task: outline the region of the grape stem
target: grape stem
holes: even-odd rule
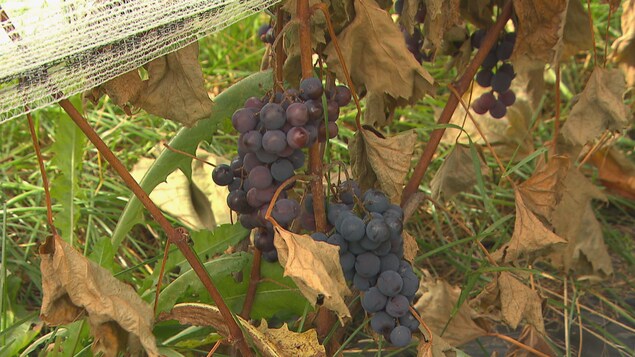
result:
[[[239,315],[241,317],[248,320],[255,300],[257,286],[261,278],[260,269],[262,253],[260,250],[254,247],[253,261],[250,273],[250,279],[243,307]]]
[[[208,272],[204,267],[198,256],[189,245],[189,234],[185,228],[174,228],[163,215],[160,210],[145,191],[138,184],[124,166],[68,99],[61,99],[58,103],[110,164],[126,184],[166,233],[170,243],[175,244],[183,254],[209,293],[225,320],[229,330],[229,340],[237,346],[243,356],[252,356],[253,354],[246,341],[241,330],[228,307],[213,282]]]
[[[498,39],[499,33],[503,30],[505,25],[510,18],[512,13],[512,1],[510,0],[504,6],[499,17],[494,25],[488,30],[478,51],[466,69],[464,73],[453,86],[461,96],[469,89],[471,81],[490,50]],[[445,130],[444,127],[431,132],[430,138],[418,162],[410,179],[406,185],[402,194],[401,205],[403,207],[408,199],[416,192],[423,179],[425,173],[440,142]],[[441,125],[448,124],[459,103],[458,97],[451,95],[448,100],[436,124]]]

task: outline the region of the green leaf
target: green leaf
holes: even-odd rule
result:
[[[57,204],[61,204],[62,209],[55,214],[55,225],[61,232],[61,237],[66,241],[73,245],[73,231],[80,215],[78,206],[75,202],[75,198],[80,197],[79,177],[83,164],[82,157],[85,151],[87,139],[82,132],[67,115],[61,115],[56,122],[55,141],[51,148],[53,155],[51,161],[56,167],[58,172],[51,182],[51,197],[55,200]],[[81,108],[81,106],[74,105]]]
[[[235,110],[242,106],[245,99],[251,96],[262,96],[268,88],[272,88],[272,76],[271,71],[264,71],[252,75],[232,86],[215,98],[212,114],[209,119],[201,120],[194,128],[184,128],[168,143],[173,148],[193,154],[200,142],[211,137],[214,133],[218,124],[229,119]],[[141,187],[147,192],[151,192],[158,184],[166,180],[167,176],[179,167],[189,178],[191,174],[191,158],[169,150],[164,150],[151,167],[140,182]],[[142,206],[139,200],[133,196],[126,206],[113,233],[112,239],[114,251],[116,251],[126,235],[134,225],[140,221]]]

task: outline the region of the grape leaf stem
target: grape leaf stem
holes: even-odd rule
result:
[[[512,1],[507,1],[502,10],[496,22],[487,32],[479,49],[461,77],[453,86],[461,96],[467,91],[474,76],[490,50],[498,39],[499,33],[503,30],[505,25],[510,18],[512,13]],[[430,134],[430,138],[422,153],[410,179],[404,189],[401,202],[402,208],[406,202],[417,190],[422,181],[428,167],[445,131],[445,128],[436,129]],[[438,120],[437,124],[441,125],[448,124],[459,103],[458,97],[451,95],[448,100]]]
[[[183,254],[209,293],[227,323],[230,332],[229,341],[235,343],[243,356],[252,356],[253,354],[246,342],[241,329],[235,320],[232,314],[202,263],[189,244],[189,233],[183,228],[174,228],[165,217],[149,196],[139,185],[124,166],[68,99],[60,99],[59,104],[110,164],[126,184],[166,233],[170,242],[176,245]]]

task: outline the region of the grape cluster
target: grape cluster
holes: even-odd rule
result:
[[[273,227],[264,217],[276,191],[284,181],[294,176],[295,171],[304,166],[305,154],[302,149],[310,146],[317,141],[324,141],[337,135],[338,129],[335,122],[339,115],[339,108],[348,104],[351,98],[351,91],[346,86],[337,86],[327,94],[327,109],[325,114],[321,99],[325,91],[319,78],[309,78],[302,81],[299,89],[288,89],[283,93],[267,95],[261,99],[253,97],[246,100],[243,107],[234,112],[231,119],[233,127],[240,133],[238,140],[238,154],[229,165],[223,164],[216,166],[212,173],[213,180],[217,185],[228,186],[227,204],[230,209],[237,212],[239,221],[246,229],[255,229],[254,244],[263,254],[264,259],[271,261],[278,260],[273,241]],[[273,206],[272,217],[284,228],[288,228],[292,221],[300,214],[300,206],[297,201],[288,197],[284,190]]]
[[[508,61],[512,54],[516,38],[516,34],[512,32],[510,33],[505,33],[493,47],[487,55],[481,66],[481,70],[476,75],[476,82],[482,87],[487,88],[491,87],[492,90],[483,94],[472,103],[472,107],[475,112],[479,114],[484,114],[489,112],[492,117],[499,119],[505,116],[507,111],[507,107],[511,106],[516,100],[515,93],[510,89],[511,83],[516,74],[512,64]],[[472,47],[476,48],[480,47],[485,36],[486,30],[480,29],[473,33],[471,40]]]
[[[428,56],[423,51],[424,39],[419,25],[424,23],[427,11],[425,3],[420,3],[414,18],[415,26],[411,35],[405,28],[401,27],[402,34],[404,38],[407,48],[413,55],[418,62],[421,63],[425,60],[429,60]],[[404,5],[404,0],[397,0],[394,5],[395,7],[395,12],[401,16]]]
[[[264,43],[273,44],[275,40],[275,36],[274,29],[270,24],[264,24],[259,27],[259,28],[257,32],[257,35],[260,40]]]
[[[403,257],[403,224],[404,214],[400,207],[390,203],[387,197],[380,191],[371,189],[362,193],[356,182],[348,180],[341,183],[338,188],[339,203],[329,202],[327,206],[327,219],[334,229],[330,235],[319,233],[311,234],[315,241],[324,241],[339,247],[340,261],[345,277],[356,288],[363,292],[361,303],[366,312],[372,314],[371,323],[373,330],[382,335],[394,345],[400,347],[408,345],[411,341],[411,333],[418,328],[419,323],[409,311],[409,307],[413,300],[419,285],[419,281],[411,266]]]

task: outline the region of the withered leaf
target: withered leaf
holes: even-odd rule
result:
[[[635,0],[628,0],[623,3],[623,12],[621,18],[622,35],[614,41],[612,45],[613,53],[613,60],[619,63],[621,68],[625,73],[627,83],[629,87],[635,86]]]
[[[623,74],[617,69],[604,69],[597,66],[592,73],[578,101],[573,107],[568,118],[562,127],[562,135],[571,143],[582,146],[598,137],[606,130],[617,131],[621,130],[629,124],[630,115],[628,107],[624,103],[622,96],[625,90],[625,83]]]
[[[592,199],[606,200],[605,195],[575,168],[570,168],[564,183],[564,192],[561,200],[554,210],[552,223],[557,234],[567,240],[567,245],[562,253],[554,255],[554,262],[560,262],[567,271],[574,271],[577,275],[592,274],[603,276],[612,274],[613,270],[610,256],[604,242],[602,228],[596,217],[591,204]]]
[[[460,6],[461,4],[461,13],[463,18],[481,28],[489,28],[493,23],[492,19],[493,15],[491,5],[492,5],[490,0],[462,0]]]
[[[491,254],[498,261],[514,262],[520,257],[532,258],[539,252],[551,251],[556,248],[564,246],[566,241],[548,229],[526,205],[523,197],[518,190],[515,192],[516,208],[516,217],[514,231],[510,241]]]
[[[518,18],[517,38],[514,50],[514,58],[524,56],[532,60],[538,60],[544,62],[551,63],[558,58],[561,44],[562,31],[565,23],[565,18],[568,0],[517,0],[513,2],[515,13]]]
[[[119,348],[128,348],[128,352],[135,353],[135,346],[141,345],[149,356],[159,356],[152,330],[153,324],[153,310],[136,293],[132,287],[116,279],[106,270],[83,256],[60,238],[56,236],[53,242],[55,249],[53,255],[41,250],[41,264],[43,299],[41,311],[41,319],[50,325],[70,324],[83,314],[87,315],[96,342],[93,347],[97,351],[102,352],[109,356],[116,356]]]
[[[149,76],[145,90],[135,100],[131,100],[132,104],[142,108],[149,113],[178,122],[189,127],[193,126],[198,120],[211,116],[212,102],[204,85],[203,75],[198,58],[198,43],[195,42],[177,51],[156,59],[146,65]]]
[[[562,47],[560,57],[560,59],[567,59],[579,51],[585,49],[589,49],[593,46],[591,30],[588,21],[588,16],[587,9],[585,8],[580,0],[568,0],[568,4],[565,23],[562,36]]]
[[[411,34],[413,33],[414,27],[416,24],[415,17],[420,7],[423,3],[423,0],[403,0],[403,6],[402,11],[399,18],[400,22],[406,31]]]
[[[401,198],[404,181],[408,172],[417,137],[416,132],[412,130],[405,131],[391,137],[383,138],[368,130],[362,129],[357,131],[355,135],[349,142],[352,172],[359,182],[363,189],[378,187],[388,196],[393,203],[398,203]]]
[[[278,227],[274,227],[275,232],[274,239],[274,244],[278,252],[279,261],[284,268],[284,275],[292,278],[304,296],[315,305],[319,296],[324,296],[324,306],[336,313],[342,322],[351,317],[350,312],[344,300],[345,297],[351,294],[344,277],[339,260],[339,248],[323,242],[316,242],[310,236],[297,234],[284,230]]]
[[[534,172],[530,178],[518,186],[518,190],[528,208],[534,213],[543,217],[550,223],[552,213],[555,208],[556,204],[560,201],[564,184],[564,180],[568,171],[570,162],[568,158],[563,156],[554,156],[549,159],[548,163],[541,166]]]
[[[476,182],[476,172],[469,147],[458,144],[453,148],[451,153],[446,157],[441,166],[432,179],[430,184],[433,199],[437,200],[441,198],[446,200],[458,193],[466,191],[472,187]],[[483,175],[487,175],[488,167],[479,157],[480,170]]]
[[[631,200],[635,200],[635,164],[628,159],[624,154],[614,147],[600,150],[591,155],[590,162],[594,164],[598,169],[599,173],[599,178],[604,186],[615,193]]]
[[[348,26],[341,31],[337,38],[343,57],[352,80],[358,92],[365,88],[368,93],[380,93],[388,98],[384,101],[392,100],[398,105],[405,105],[419,100],[427,93],[432,93],[434,89],[432,76],[417,62],[407,48],[400,31],[388,13],[384,10],[373,0],[359,0],[354,2],[355,12],[355,17]],[[334,71],[338,79],[343,82],[347,81],[333,43],[329,43],[326,47],[324,53],[327,57],[326,62],[330,71]],[[370,124],[385,122],[384,110],[376,110],[376,115],[366,115],[365,119]]]
[[[547,341],[544,336],[539,333],[536,328],[531,325],[525,325],[518,339],[518,341],[539,351],[545,354],[546,356],[555,357],[556,355],[551,346]],[[505,356],[506,357],[532,357],[536,355],[528,351],[513,344]]]
[[[144,91],[148,83],[142,80],[137,69],[134,69],[115,78],[101,85],[101,88],[111,99],[118,106],[122,107],[128,103],[137,100],[138,96]]]
[[[476,313],[466,304],[462,304],[458,311],[451,321],[452,312],[458,301],[460,294],[460,288],[452,286],[444,280],[425,278],[421,280],[419,291],[423,293],[422,297],[415,303],[415,308],[432,331],[434,333],[441,336],[448,343],[453,346],[457,346],[487,334],[472,318]],[[450,322],[442,336],[441,334],[449,320]]]
[[[402,235],[403,237],[404,259],[412,263],[417,256],[419,249],[416,239],[412,235],[405,231],[403,231]]]
[[[442,48],[443,44],[444,36],[451,28],[462,25],[463,23],[460,11],[460,0],[425,0],[426,8],[425,29],[426,27],[425,36],[433,46],[435,51]]]
[[[264,319],[259,327],[255,327],[239,316],[235,316],[238,323],[249,336],[249,339],[260,353],[264,356],[269,357],[304,356],[326,356],[324,346],[319,344],[316,331],[313,329],[300,333],[289,331],[286,323],[280,329],[269,329]],[[217,307],[199,303],[188,303],[184,304],[178,304],[169,312],[159,314],[160,321],[175,319],[181,323],[199,326],[212,326],[224,336],[229,336],[229,330],[223,317]]]
[[[457,350],[441,337],[434,333],[433,333],[431,337],[432,343],[420,342],[417,347],[417,357],[457,357],[458,355]]]
[[[542,301],[537,292],[531,289],[508,272],[502,272],[498,278],[498,283],[500,291],[501,310],[503,319],[512,329],[516,329],[523,318],[540,332],[545,333],[542,311]]]

